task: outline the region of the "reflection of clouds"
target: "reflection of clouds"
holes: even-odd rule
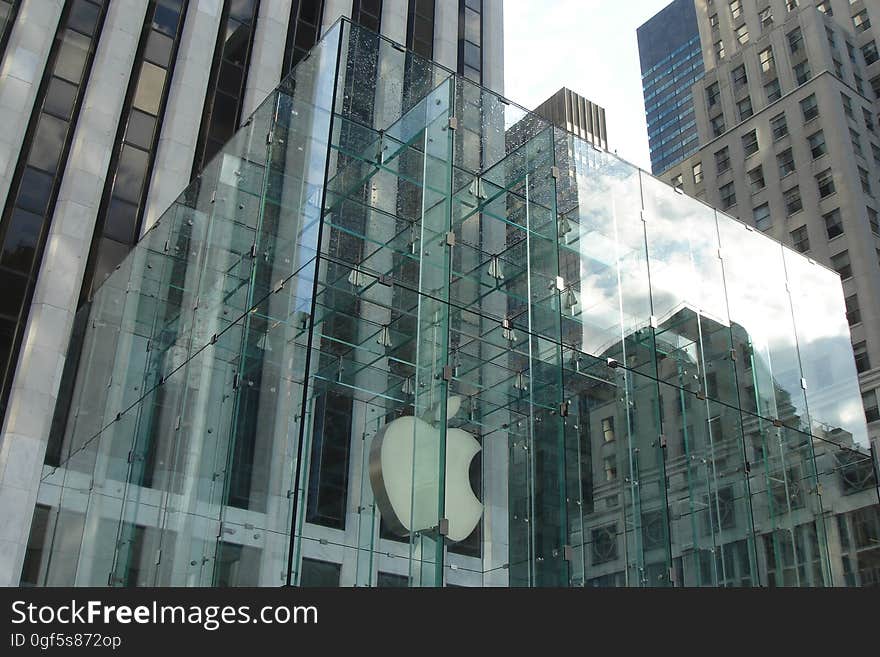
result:
[[[568,244],[579,251],[579,318],[583,325],[583,350],[598,356],[635,329],[646,326],[650,315],[665,318],[685,306],[723,325],[743,326],[753,350],[755,380],[777,414],[775,390],[782,405],[793,404],[799,414],[805,413],[801,376],[807,380],[806,398],[814,433],[822,436],[828,429],[843,428],[852,433],[856,444],[867,445],[866,430],[839,280],[833,273],[729,217],[714,210],[677,192],[658,180],[643,175],[640,184],[638,171],[574,140],[578,224]],[[645,231],[650,257],[650,291],[645,256]],[[642,193],[645,200],[646,224],[640,220]],[[791,301],[785,282],[790,281]]]
[[[728,324],[721,264],[718,258],[718,244],[714,211],[701,203],[677,193],[669,186],[656,179],[643,176],[643,188],[647,217],[646,225],[654,315],[663,315],[682,303],[699,310],[700,314],[710,317],[722,324]]]

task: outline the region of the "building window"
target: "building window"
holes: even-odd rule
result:
[[[765,181],[762,166],[759,166],[749,171],[748,176],[751,189],[753,194],[765,188]]]
[[[861,49],[866,65],[870,65],[877,61],[880,57],[875,41],[873,40],[865,44]]]
[[[855,154],[861,157],[864,157],[859,133],[855,129],[850,128],[849,130],[852,144]]]
[[[880,420],[880,410],[878,406],[876,393],[875,389],[862,394],[862,398],[866,420],[870,423]]]
[[[714,31],[719,29],[719,21],[717,13],[716,13],[709,16],[709,23],[712,30]]]
[[[759,59],[762,72],[767,73],[773,70],[774,66],[774,60],[772,47],[768,47],[759,53]]]
[[[364,27],[375,32],[380,32],[382,8],[383,0],[354,0],[352,8],[351,19],[353,23]]]
[[[752,130],[741,137],[744,154],[746,158],[757,152],[759,148],[758,140],[756,131]]]
[[[802,62],[796,65],[795,65],[793,70],[797,84],[801,85],[807,82],[811,76],[811,71],[808,62]]]
[[[803,209],[802,201],[798,186],[795,186],[783,192],[783,198],[786,209],[787,216],[790,216]]]
[[[805,122],[809,122],[818,116],[819,112],[815,94],[812,94],[800,102],[800,106],[802,111],[803,117]]]
[[[816,6],[818,10],[828,16],[833,16],[833,10],[830,3],[830,0],[820,0]]]
[[[880,74],[871,79],[870,82],[872,90],[873,95],[875,100],[880,100]]]
[[[341,570],[340,564],[307,558],[303,558],[301,567],[300,582],[300,587],[338,587],[340,582]]]
[[[787,136],[789,133],[785,113],[778,114],[770,119],[770,125],[774,141],[781,139]]]
[[[790,12],[797,8],[799,5],[799,1],[797,0],[786,0],[786,6],[788,11]]]
[[[703,177],[702,163],[698,162],[693,165],[692,171],[693,173],[694,184],[699,184],[703,182]]]
[[[753,115],[752,103],[751,102],[750,97],[747,97],[737,102],[737,111],[739,116],[739,120],[743,121],[747,119]]]
[[[791,173],[795,172],[795,165],[792,150],[793,149],[789,148],[781,153],[777,154],[777,161],[779,169],[779,177],[783,178]]]
[[[282,77],[286,76],[316,43],[320,33],[323,15],[324,0],[304,0],[293,3],[290,13],[284,58],[282,68]]]
[[[872,232],[876,235],[880,235],[880,220],[878,220],[878,212],[872,208],[868,206],[866,208],[869,221],[869,225]]]
[[[836,47],[836,42],[834,37],[834,33],[830,26],[826,25],[825,29],[828,42],[832,50],[836,50],[837,46]]]
[[[435,17],[435,0],[409,0],[408,22],[407,29],[407,44],[414,52],[427,59],[431,59],[433,55],[434,25]],[[477,44],[481,44],[481,37],[480,16],[478,12],[466,7],[465,12],[465,23],[469,19],[472,23],[470,30],[466,30],[466,38],[473,41]]]
[[[739,18],[742,14],[742,0],[734,0],[729,3],[732,18],[735,19]]]
[[[854,80],[856,89],[860,95],[865,96],[864,82],[862,77],[861,77],[856,73],[854,73]]]
[[[719,102],[720,98],[720,88],[718,82],[714,82],[706,87],[707,106],[711,108]]]
[[[771,103],[781,98],[781,87],[778,79],[773,79],[763,86],[767,97],[768,103]]]
[[[738,65],[731,73],[731,78],[733,83],[734,89],[738,89],[746,85],[748,81],[747,78],[746,70],[744,65]]]
[[[851,98],[845,94],[841,92],[841,99],[845,114],[850,118],[854,118],[853,108]]]
[[[8,195],[0,217],[0,274],[3,290],[0,312],[0,424],[3,417],[28,317],[41,258],[47,239],[86,87],[89,82],[94,54],[102,32],[107,3],[79,0],[65,3],[42,77],[29,122],[16,164],[14,156],[10,168],[12,172]]]
[[[867,371],[871,369],[869,356],[866,341],[860,341],[860,342],[853,344],[853,350],[857,372],[860,373]]]
[[[615,441],[615,432],[614,417],[610,416],[602,419],[601,423],[604,442],[608,443]]]
[[[871,22],[866,8],[862,10],[852,17],[853,24],[855,28],[856,33],[860,33],[870,28],[871,26]]]
[[[605,477],[606,482],[610,482],[616,480],[617,476],[617,465],[616,456],[609,456],[604,459],[604,463]]]
[[[727,209],[735,205],[736,205],[736,196],[733,182],[729,182],[721,187],[719,190],[722,209]]]
[[[826,232],[829,240],[833,239],[844,234],[844,230],[839,209],[834,209],[834,210],[824,215],[823,218],[826,228]]]
[[[670,183],[674,188],[679,189],[683,189],[683,176],[680,172],[671,179]]]
[[[834,181],[831,169],[828,169],[816,175],[816,180],[820,198],[825,198],[834,194],[836,190]]]
[[[861,322],[861,318],[858,299],[856,294],[849,295],[845,299],[846,314],[847,320],[850,326],[856,325]]]
[[[872,152],[874,163],[880,165],[880,147],[873,143],[871,143]]]
[[[716,173],[720,174],[728,170],[730,168],[729,147],[725,147],[714,153],[715,155]]]
[[[803,36],[800,28],[796,28],[787,34],[788,43],[791,54],[796,55],[800,53],[803,47]]]
[[[772,223],[769,205],[767,202],[753,208],[753,218],[756,228],[762,231],[766,231],[771,227]]]
[[[459,0],[459,73],[478,83],[482,83],[482,0]]]
[[[762,28],[762,32],[767,31],[772,28],[773,21],[771,8],[768,6],[761,10],[759,14]]]
[[[250,59],[259,4],[257,0],[242,0],[233,7],[228,3],[223,12],[214,53],[214,61],[206,96],[191,177],[195,177],[238,129],[242,111],[247,76],[250,66]]]
[[[2,59],[10,34],[15,23],[21,0],[0,0],[0,61]]]
[[[725,50],[723,42],[719,40],[714,43],[714,51],[717,62],[723,59],[725,55]]]
[[[869,174],[867,170],[863,169],[862,167],[858,167],[858,170],[861,186],[864,193],[870,196],[873,196],[871,187]]]
[[[865,108],[862,108],[864,121],[865,121],[866,128],[869,132],[874,133],[875,129],[874,117],[871,111]]]
[[[794,249],[801,253],[809,252],[810,246],[808,234],[806,226],[802,226],[790,232],[790,235]]]
[[[850,60],[853,65],[857,63],[856,57],[856,53],[855,48],[851,42],[847,40],[845,40],[846,47],[848,54]]]
[[[749,35],[747,27],[744,23],[734,30],[736,35],[737,41],[742,45],[746,45],[749,41]]]
[[[87,298],[112,273],[137,240],[141,232],[141,223],[152,172],[153,159],[158,143],[161,126],[179,41],[183,30],[185,7],[179,3],[162,4],[151,2],[146,15],[142,40],[139,46],[140,60],[135,62],[126,98],[130,100],[122,109],[114,149],[111,155],[96,221],[92,244],[82,285],[82,297]]]
[[[811,153],[812,159],[817,159],[827,153],[827,148],[823,131],[819,130],[811,135],[807,138]]]
[[[848,251],[844,251],[831,257],[831,263],[832,267],[844,280],[852,277],[852,268]]]

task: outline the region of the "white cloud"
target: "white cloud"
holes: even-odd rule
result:
[[[505,95],[512,100],[532,109],[561,87],[565,86],[606,108],[610,150],[649,171],[650,165],[636,34],[637,27],[668,4],[670,0],[520,0],[504,0],[505,39]]]

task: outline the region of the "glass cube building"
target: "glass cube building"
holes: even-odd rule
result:
[[[866,430],[839,277],[835,273],[523,109],[365,29],[340,20],[171,206],[97,293],[81,318],[84,346],[67,424],[60,433],[60,466],[44,468],[22,583],[40,585],[155,586],[839,586],[880,582],[880,520],[876,472]]]

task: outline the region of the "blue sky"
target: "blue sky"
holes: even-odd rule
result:
[[[604,107],[606,111],[610,150],[617,151],[620,156],[648,170],[650,166],[636,34],[636,28],[668,4],[672,0],[504,0],[505,41],[505,97],[532,109],[564,85]]]

